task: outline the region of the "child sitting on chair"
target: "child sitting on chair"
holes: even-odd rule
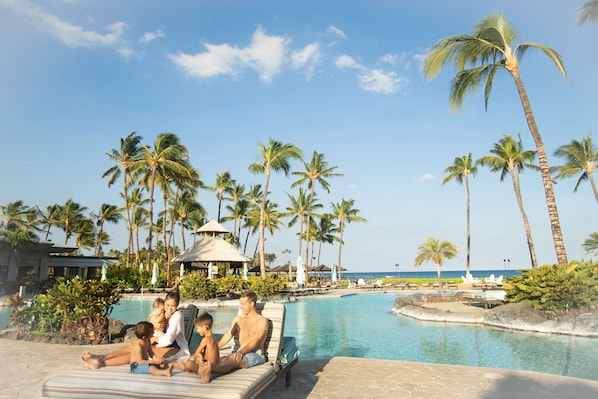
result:
[[[149,314],[148,318],[149,322],[153,324],[155,332],[164,332],[167,325],[165,314],[165,300],[159,297],[154,300],[153,305],[153,311]]]
[[[205,312],[195,319],[194,324],[195,328],[202,339],[197,349],[191,358],[185,361],[176,362],[175,367],[182,370],[197,373],[200,364],[206,361],[213,363],[219,362],[219,348],[218,343],[212,331],[213,319],[209,313]]]
[[[148,374],[166,376],[172,376],[173,365],[166,365],[163,359],[152,358],[154,355],[150,339],[154,332],[154,327],[150,322],[144,321],[136,323],[135,330],[135,334],[138,339],[136,342],[131,345],[130,366],[131,373],[138,374]]]

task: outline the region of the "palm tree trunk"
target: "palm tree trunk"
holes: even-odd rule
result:
[[[471,241],[471,236],[470,213],[470,203],[471,198],[469,185],[468,174],[465,177],[465,183],[467,195],[467,214],[466,218],[467,220],[466,224],[467,234],[467,243],[466,266],[466,277],[467,281],[471,281],[470,263]]]
[[[306,248],[305,252],[306,258],[305,263],[306,271],[309,269],[310,261],[308,258],[309,254],[309,236],[310,228],[311,208],[314,194],[315,190],[315,182],[312,181],[310,196],[308,204],[308,208],[306,220],[306,237],[305,235]]]
[[[150,186],[149,209],[149,226],[148,247],[147,260],[148,268],[151,263],[152,248],[153,230],[153,202],[155,183],[155,176],[156,172],[153,168],[152,175],[150,180],[151,188]]]
[[[545,193],[554,245],[558,263],[563,265],[568,264],[568,261],[563,239],[556,201],[554,193],[552,179],[546,153],[541,135],[535,121],[527,93],[519,74],[519,70],[517,64],[513,67],[508,69],[514,79],[524,111],[527,123],[535,143],[536,147],[543,184]]]
[[[338,264],[338,280],[342,282],[341,274],[342,266],[341,259],[343,240],[344,226],[344,222],[341,220],[339,223],[339,231],[340,235],[339,240]]]
[[[125,204],[125,210],[128,233],[128,236],[126,254],[125,267],[129,267],[130,263],[130,255],[132,247],[132,243],[133,235],[131,223],[131,218],[129,206],[129,202],[127,186],[128,180],[128,174],[126,169],[123,165],[124,172],[123,181],[123,192]]]
[[[595,181],[593,177],[593,174],[588,174],[590,183],[597,202],[598,202],[598,189],[597,189]]]
[[[266,177],[262,200],[262,203],[260,207],[260,215],[259,238],[258,244],[259,242],[260,262],[260,273],[263,280],[266,276],[265,263],[265,243],[264,245],[265,237],[265,211],[267,195],[269,185],[270,171],[268,168],[265,172]]]
[[[513,169],[509,168],[512,177],[513,185],[517,201],[523,220],[525,232],[531,259],[532,268],[537,268],[537,261],[535,249],[533,242],[531,231],[528,219],[526,213],[524,209],[523,204],[520,187],[520,181],[519,176],[518,169]]]

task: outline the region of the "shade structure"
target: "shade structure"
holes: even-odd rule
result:
[[[331,281],[332,283],[336,283],[337,281],[337,267],[335,264],[332,269],[331,277]]]
[[[291,272],[295,272],[297,271],[297,267],[289,265],[290,264],[283,264],[285,265],[281,265],[277,266],[270,270],[271,272],[278,273],[289,273],[289,269],[291,269]]]
[[[213,236],[215,236],[219,234],[224,234],[229,232],[228,230],[218,223],[215,219],[211,219],[210,221],[201,227],[197,230],[198,233],[207,234]]]
[[[159,273],[158,266],[157,262],[154,262],[152,271],[151,284],[155,286],[157,282]]]
[[[247,262],[250,260],[234,246],[221,238],[206,238],[195,243],[173,259],[174,262]]]
[[[101,281],[106,281],[107,279],[107,270],[108,266],[105,262],[102,264],[101,273]]]
[[[297,259],[297,276],[296,280],[298,285],[301,286],[305,284],[305,266],[301,257],[300,255]]]

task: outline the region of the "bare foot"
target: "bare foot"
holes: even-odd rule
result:
[[[174,364],[168,364],[167,369],[167,376],[171,377],[173,373],[173,370]]]
[[[98,369],[102,367],[103,367],[103,362],[100,358],[91,356],[91,354],[88,358],[85,353],[83,354],[82,354],[80,358],[82,363],[87,367],[90,369]]]
[[[206,384],[210,382],[211,372],[211,364],[208,360],[200,365],[198,370],[198,374],[201,378],[203,384]]]
[[[185,371],[186,366],[185,368],[186,362],[184,361],[177,361],[173,363],[168,364],[171,365],[175,368],[182,371]]]

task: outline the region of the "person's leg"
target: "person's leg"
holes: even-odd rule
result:
[[[207,361],[200,365],[197,373],[201,378],[203,383],[209,383],[211,379],[212,374],[223,374],[227,373],[232,370],[247,367],[244,359],[242,356],[240,361],[236,360],[236,356],[234,354],[229,356],[221,358],[217,363],[211,363]]]
[[[121,353],[117,355],[115,354],[109,357],[104,357],[103,362],[105,367],[106,366],[117,366],[122,365],[129,364],[131,359],[131,354],[129,353]]]
[[[172,376],[173,364],[170,364],[165,367],[167,368],[161,368],[155,365],[150,365],[149,369],[150,373],[150,374],[158,376],[167,376],[171,377]]]
[[[167,358],[172,356],[178,353],[180,349],[164,347],[165,348],[159,347],[155,347],[155,346],[152,348],[155,356],[153,357],[162,358]]]

